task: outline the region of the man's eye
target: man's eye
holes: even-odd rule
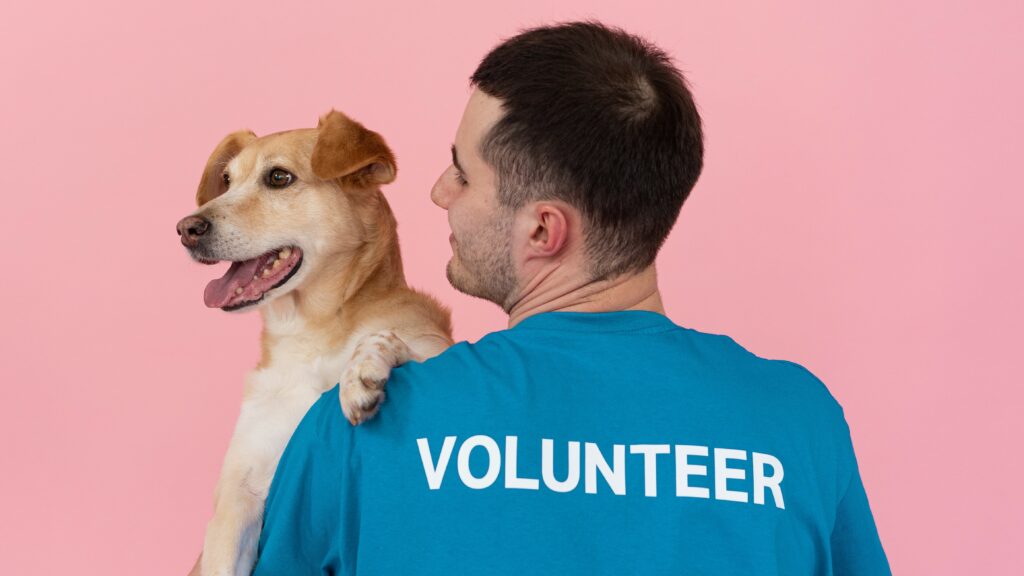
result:
[[[454,176],[457,182],[462,186],[464,186],[468,184],[467,180],[465,179],[460,171],[456,169],[455,171],[454,169]]]
[[[282,188],[286,187],[292,183],[295,177],[290,173],[280,168],[274,168],[267,174],[266,181],[267,186],[274,188]]]

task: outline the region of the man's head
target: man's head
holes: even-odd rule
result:
[[[586,281],[608,279],[649,268],[677,218],[682,205],[701,173],[703,153],[701,121],[684,79],[664,52],[639,37],[589,21],[530,29],[501,43],[485,57],[470,79],[474,90],[456,135],[452,166],[440,177],[431,194],[435,202],[449,211],[454,255],[448,266],[448,278],[458,290],[496,302],[508,311],[535,276],[544,273],[542,265],[577,257]]]

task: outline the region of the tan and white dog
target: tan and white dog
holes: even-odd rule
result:
[[[383,387],[392,367],[411,359],[422,360],[438,354],[452,344],[449,311],[434,299],[409,287],[404,279],[394,216],[379,187],[395,179],[395,158],[381,136],[333,109],[319,119],[317,128],[286,131],[258,137],[248,129],[231,133],[220,142],[208,160],[195,197],[200,208],[179,222],[176,228],[193,259],[203,263],[232,262],[225,276],[210,282],[204,293],[206,306],[231,311],[259,308],[263,320],[261,360],[246,377],[243,403],[216,489],[214,515],[208,525],[200,564],[202,576],[231,576],[250,573],[255,560],[265,500],[280,456],[299,421],[321,394],[340,382],[341,409],[354,425],[374,415],[384,395]]]

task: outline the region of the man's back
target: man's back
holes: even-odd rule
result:
[[[626,574],[887,574],[889,570],[862,485],[842,409],[820,381],[795,363],[759,359],[728,338],[681,328],[654,311],[598,313],[550,312],[528,317],[513,328],[488,335],[475,344],[459,343],[434,359],[397,368],[388,384],[388,400],[376,419],[353,429],[340,412],[336,387],[324,395],[304,418],[283,457],[268,498],[256,574]]]

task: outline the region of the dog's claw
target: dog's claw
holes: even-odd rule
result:
[[[349,422],[354,426],[370,419],[376,414],[384,396],[383,390],[377,394],[369,396],[362,404],[351,406],[346,409],[346,402],[342,400],[342,407]]]

